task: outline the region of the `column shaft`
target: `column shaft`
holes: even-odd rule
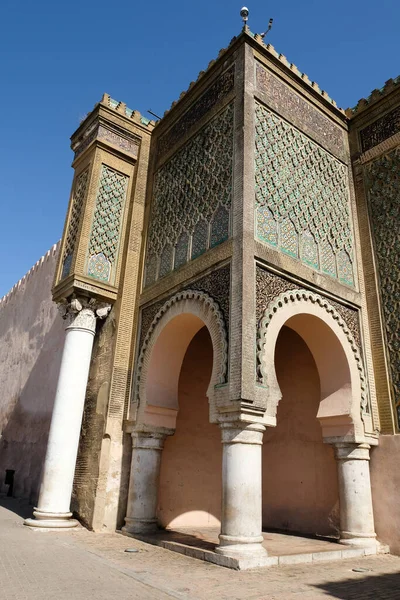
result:
[[[340,542],[349,545],[374,545],[376,536],[374,524],[369,466],[369,444],[358,444],[340,443],[335,445],[336,455],[338,466],[338,474],[340,505]]]
[[[261,425],[248,424],[222,424],[223,461],[222,474],[223,491],[222,500],[222,518],[220,540],[220,545],[216,548],[216,552],[228,556],[240,558],[258,557],[266,557],[267,553],[262,544],[262,477],[261,460],[262,438],[265,427]]]
[[[77,525],[77,521],[71,519],[70,504],[86,391],[96,324],[96,314],[89,301],[83,304],[76,299],[72,301],[65,313],[71,322],[66,329],[66,334],[50,428],[38,504],[33,513],[35,518],[25,520],[25,524],[32,527],[53,528],[69,528]]]
[[[162,451],[166,434],[148,433],[132,432],[132,457],[127,509],[127,514],[123,531],[130,533],[148,533],[157,529],[157,513],[159,481]]]

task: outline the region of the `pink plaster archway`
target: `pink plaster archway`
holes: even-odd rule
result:
[[[328,301],[317,294],[303,290],[293,290],[282,294],[267,307],[259,324],[257,346],[258,370],[260,382],[268,387],[268,400],[267,413],[274,418],[281,393],[275,371],[275,348],[278,336],[284,324],[294,330],[304,339],[314,358],[319,373],[321,388],[321,398],[317,416],[322,427],[324,439],[328,441],[346,440],[353,441],[362,441],[364,437],[363,413],[368,411],[368,402],[367,385],[362,360],[357,346],[350,331],[340,315]]]
[[[175,429],[178,406],[178,388],[179,376],[183,360],[189,344],[195,335],[203,326],[207,327],[211,338],[213,350],[213,365],[211,378],[207,393],[210,405],[210,421],[214,421],[216,412],[214,404],[213,391],[216,385],[225,383],[227,375],[228,347],[226,330],[223,316],[217,303],[207,294],[200,291],[187,290],[177,293],[165,303],[154,318],[143,344],[138,362],[135,398],[137,409],[136,423],[138,428],[163,428],[171,430]]]

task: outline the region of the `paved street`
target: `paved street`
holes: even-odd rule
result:
[[[22,517],[31,513],[25,505],[13,499],[0,498],[0,600],[100,600],[114,598],[121,600],[164,600],[173,598],[183,600],[300,600],[342,599],[347,600],[400,600],[400,558],[389,555],[308,565],[274,567],[244,572],[237,572],[209,564],[116,534],[94,534],[83,529],[61,533],[33,531],[23,527]],[[136,548],[138,553],[125,553],[125,548]],[[357,573],[352,569],[365,569]]]

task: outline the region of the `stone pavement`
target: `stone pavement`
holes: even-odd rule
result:
[[[121,600],[210,600],[320,600],[325,599],[362,600],[400,600],[400,558],[388,555],[311,564],[275,567],[238,572],[215,566],[117,534],[95,534],[82,529],[61,533],[33,531],[23,526],[22,518],[31,514],[29,507],[13,499],[0,498],[0,600],[100,600],[114,598]],[[138,549],[138,553],[125,553],[126,548]],[[363,569],[359,573],[352,569]]]

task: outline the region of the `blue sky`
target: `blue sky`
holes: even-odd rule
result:
[[[61,234],[72,180],[70,137],[82,118],[106,92],[147,116],[147,108],[161,115],[197,75],[241,29],[240,3],[227,0],[208,2],[193,0],[166,2],[154,0],[148,4],[135,2],[111,2],[88,0],[61,2],[45,0],[2,0],[0,23],[0,161],[1,183],[0,256],[0,298],[58,240]],[[343,107],[351,106],[387,80],[400,74],[400,38],[399,34],[400,4],[397,0],[335,0],[281,0],[275,2],[249,1],[249,25],[253,32],[264,31],[270,17],[274,17],[274,25],[268,41],[283,53]]]

